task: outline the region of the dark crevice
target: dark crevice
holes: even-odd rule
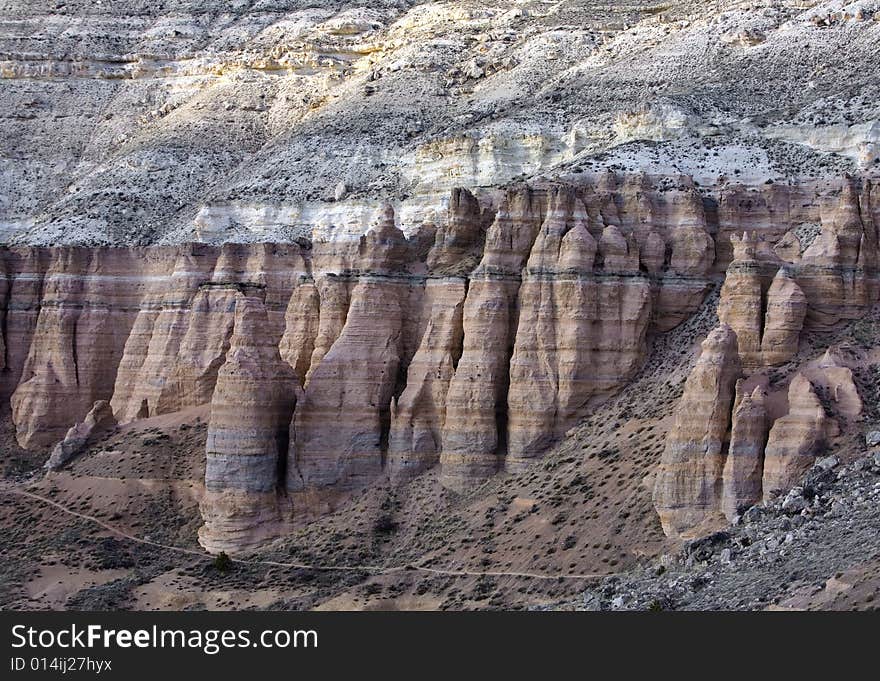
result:
[[[6,283],[2,305],[2,309],[0,309],[0,338],[4,340],[3,349],[3,371],[10,371],[9,343],[8,340],[8,321],[9,311],[12,295],[12,284],[11,280],[8,276],[4,275],[5,283]]]
[[[72,333],[72,359],[75,376],[75,382],[78,387],[80,384],[78,360],[77,335],[78,319],[73,320]]]

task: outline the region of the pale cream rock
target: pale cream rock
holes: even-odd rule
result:
[[[108,401],[101,400],[94,403],[94,404],[82,422],[76,424],[68,430],[63,440],[54,447],[50,456],[44,465],[47,470],[58,470],[85,448],[94,437],[115,426],[116,422]]]

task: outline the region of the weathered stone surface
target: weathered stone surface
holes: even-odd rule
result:
[[[863,411],[863,403],[854,379],[852,369],[847,365],[846,354],[846,346],[831,347],[816,361],[808,364],[800,370],[807,377],[814,386],[822,389],[831,401],[831,407],[835,415],[841,419],[852,422],[859,420]]]
[[[823,449],[829,437],[836,433],[837,423],[828,417],[809,380],[799,372],[792,380],[788,391],[789,413],[776,420],[770,430],[766,447],[762,485],[764,499],[771,499],[774,495],[789,489],[806,472]]]
[[[519,320],[509,372],[507,454],[504,465],[512,471],[521,468],[545,451],[552,442],[582,416],[591,399],[606,394],[632,373],[645,354],[644,339],[650,317],[651,296],[648,278],[632,273],[627,250],[622,261],[605,259],[602,272],[597,274],[587,268],[592,261],[592,241],[584,236],[582,212],[571,193],[558,191],[551,195],[547,215],[533,246],[519,294]],[[563,254],[571,263],[573,258],[562,252],[569,225],[576,238],[566,246],[582,245],[586,248],[580,270],[563,266]],[[625,272],[617,272],[611,267],[622,264]]]
[[[683,394],[676,409],[673,425],[667,436],[667,444],[656,476],[653,499],[665,533],[669,536],[693,536],[703,526],[717,524],[720,511],[724,458],[723,449],[730,418],[736,380],[740,372],[736,335],[728,325],[722,324],[712,331],[702,345],[702,353],[686,382]]]
[[[314,280],[310,278],[305,278],[295,288],[290,298],[285,317],[285,330],[280,342],[279,349],[281,356],[294,370],[301,385],[303,384],[311,363],[319,330],[319,322],[321,318],[320,296]]]
[[[842,182],[839,195],[827,198],[821,203],[821,229],[818,235],[803,253],[798,268],[797,279],[809,302],[807,318],[810,324],[816,327],[831,327],[842,319],[855,319],[878,299],[878,261],[877,228],[870,210],[862,213],[862,204],[868,207],[871,201],[867,196],[871,191],[872,184],[868,182],[860,195],[853,178]]]
[[[402,325],[401,294],[408,285],[404,282],[368,277],[363,277],[354,287],[346,321],[338,338],[320,362],[312,367],[302,398],[297,406],[291,429],[291,443],[288,461],[287,488],[293,492],[306,492],[329,487],[346,490],[364,486],[382,472],[384,447],[390,415],[390,405],[397,378],[399,359],[399,338]]]
[[[114,412],[121,423],[157,414],[159,401],[168,382],[168,377],[176,367],[181,344],[193,320],[190,307],[201,286],[209,283],[218,255],[217,251],[197,244],[181,247],[172,264],[170,277],[163,279],[147,295],[127,341],[119,368],[111,402]],[[166,390],[165,405],[167,410],[173,410],[173,399]]]
[[[754,234],[745,233],[741,236],[731,235],[730,240],[734,250],[733,260],[729,266],[721,292],[718,311],[719,319],[733,328],[737,335],[740,355],[744,367],[752,369],[784,363],[797,353],[799,339],[807,309],[806,297],[786,266],[779,267],[768,253],[759,253],[763,244]],[[768,282],[769,276],[774,270],[776,275]]]
[[[392,416],[388,452],[388,472],[393,480],[406,480],[439,462],[442,447],[442,433],[446,417],[446,396],[462,352],[463,326],[463,306],[467,289],[465,280],[454,278],[428,280],[425,291],[424,314],[428,321],[418,348],[407,370],[406,387],[400,397],[392,402]]]
[[[125,251],[101,250],[3,249],[7,289],[3,306],[3,385],[17,387],[14,416],[30,447],[72,425],[96,399],[108,399],[121,422],[212,402],[221,366],[228,362],[239,299],[260,298],[266,311],[261,334],[291,369],[304,393],[290,425],[285,486],[304,514],[328,510],[351,492],[383,474],[402,481],[439,463],[441,482],[452,489],[469,488],[500,469],[521,470],[629,379],[646,358],[648,336],[672,328],[698,307],[711,283],[715,251],[706,210],[712,204],[684,177],[657,191],[648,176],[619,177],[607,174],[578,185],[513,186],[505,195],[453,192],[447,220],[399,226],[390,206],[379,211],[374,227],[364,235],[339,228],[337,237],[314,240],[312,248],[295,244],[228,244],[221,248],[199,245]],[[721,297],[718,316],[736,332],[741,363],[750,372],[791,359],[796,350],[802,318],[813,303],[799,282],[860,302],[843,310],[856,315],[871,299],[876,271],[875,189],[866,181],[841,194],[843,207],[829,206],[814,242],[803,225],[782,230],[798,248],[779,247],[766,219],[801,221],[820,216],[818,206],[794,207],[808,195],[792,191],[785,195],[786,210],[758,206],[738,221],[755,232],[727,242],[737,249]],[[716,422],[732,415],[690,396],[708,416],[675,426],[669,448],[680,456],[680,476],[667,471],[668,514],[680,534],[707,527],[754,499],[759,431],[752,383],[748,395],[735,403],[729,457]],[[839,419],[858,420],[862,406],[846,360],[801,367]],[[102,314],[123,315],[118,339],[82,345],[79,332],[100,335]],[[231,490],[215,504],[226,513],[246,513],[247,502]],[[40,412],[31,405],[52,401],[75,409]],[[774,395],[765,407],[777,417],[780,400]],[[69,375],[74,356],[86,380]],[[849,281],[840,291],[827,282]],[[743,198],[737,210],[751,210]],[[495,215],[488,231],[482,221]]]
[[[5,338],[6,318],[10,284],[7,275],[7,267],[2,253],[0,253],[0,301],[4,301],[0,306],[0,373],[6,368],[7,355]],[[0,401],[3,397],[2,388],[0,385]]]
[[[745,232],[741,237],[733,234],[730,238],[734,251],[733,260],[728,268],[721,291],[717,314],[720,321],[730,326],[735,332],[740,356],[744,365],[748,367],[762,366],[761,335],[764,324],[763,296],[761,274],[761,266],[756,256],[757,238]]]
[[[520,283],[519,277],[541,224],[540,207],[530,191],[514,192],[508,194],[487,234],[485,251],[480,265],[471,277],[463,312],[464,339],[463,351],[446,399],[446,417],[442,434],[441,472],[443,484],[453,489],[463,489],[495,473],[500,466],[503,454],[499,449],[504,436],[507,406],[508,366],[515,330],[516,304]]]
[[[300,249],[296,244],[226,244],[220,249],[195,244],[179,248],[175,260],[164,262],[166,277],[144,277],[153,284],[145,295],[121,360],[111,404],[122,422],[209,403],[219,369],[229,346],[237,293],[241,291],[262,291],[267,311],[267,333],[277,344],[285,325],[285,313],[292,290],[307,268]]]
[[[481,220],[481,210],[478,200],[466,189],[456,189],[451,192],[447,223],[436,231],[434,243],[428,255],[426,263],[429,270],[439,274],[452,274],[467,275],[478,262],[483,235]]]
[[[329,274],[317,279],[316,284],[319,300],[319,313],[318,326],[308,367],[304,380],[308,382],[312,373],[320,364],[323,358],[329,351],[338,338],[345,324],[349,311],[351,282],[344,278]],[[305,365],[305,358],[298,362],[300,366]]]
[[[62,467],[71,459],[84,450],[91,440],[99,434],[115,426],[116,422],[108,401],[101,400],[94,403],[82,422],[76,424],[68,430],[63,440],[54,447],[44,466],[47,470],[57,470]]]
[[[784,266],[777,272],[766,294],[766,309],[761,342],[761,361],[764,366],[771,366],[784,363],[797,354],[799,339],[807,309],[806,296]]]
[[[730,442],[723,470],[721,509],[727,519],[731,521],[745,509],[759,502],[762,496],[762,482],[764,451],[768,432],[767,414],[764,404],[764,387],[758,386],[749,394],[743,395],[733,412]]]
[[[288,429],[299,386],[292,368],[282,360],[272,333],[265,305],[259,296],[238,293],[235,300],[234,332],[213,392],[206,445],[205,495],[200,506],[204,524],[199,533],[199,542],[209,551],[231,553],[254,547],[279,530],[280,517],[278,491],[283,482],[279,477],[287,450]]]
[[[61,440],[71,423],[81,420],[96,401],[110,398],[123,348],[134,320],[140,296],[140,281],[131,274],[138,251],[64,248],[53,249],[52,260],[43,282],[39,313],[20,381],[11,401],[17,439],[22,446],[33,448],[50,445]]]

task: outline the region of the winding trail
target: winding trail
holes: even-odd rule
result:
[[[514,577],[553,581],[558,580],[590,580],[607,576],[607,573],[570,574],[565,573],[553,574],[511,571],[480,571],[446,568],[437,568],[415,565],[391,566],[369,565],[338,566],[254,559],[244,559],[230,558],[231,562],[235,563],[310,570],[344,572],[367,572],[379,575],[410,571],[418,571],[442,576],[477,577]],[[120,537],[138,543],[196,557],[203,560],[214,560],[210,555],[202,551],[169,545],[138,537],[111,525],[96,517],[76,511],[67,506],[41,495],[21,489],[0,481],[0,493],[21,496],[46,504],[74,517],[91,522]]]

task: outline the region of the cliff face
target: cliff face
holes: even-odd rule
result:
[[[704,353],[688,379],[655,483],[654,501],[667,535],[692,536],[721,525],[761,499],[768,500],[792,487],[840,432],[842,426],[860,418],[863,405],[850,368],[836,352],[828,351],[822,358],[802,362],[794,374],[774,385],[770,368],[789,362],[797,356],[799,340],[804,328],[830,332],[838,323],[864,315],[877,301],[878,265],[876,184],[845,179],[832,196],[801,208],[805,215],[817,210],[820,219],[810,232],[802,228],[785,231],[776,239],[762,229],[727,236],[732,251],[718,306],[719,327],[704,344]],[[718,351],[721,330],[737,344],[736,352]],[[725,366],[733,379],[740,378],[734,402],[731,381],[720,381]],[[700,411],[700,404],[711,404],[712,412]],[[769,397],[776,406],[772,413],[767,407]]]
[[[278,531],[281,515],[278,493],[284,484],[281,476],[288,443],[287,432],[299,389],[293,369],[281,359],[261,294],[237,292],[232,301],[234,309],[233,331],[225,360],[219,371],[211,400],[211,409],[206,446],[205,496],[202,501],[201,512],[205,523],[199,533],[199,542],[211,552],[234,551],[252,547]]]
[[[676,535],[695,530],[716,522],[722,494],[721,484],[725,461],[725,437],[730,424],[731,407],[733,403],[735,383],[740,371],[736,334],[729,326],[722,324],[714,329],[703,343],[700,358],[684,385],[684,393],[677,407],[672,428],[668,436],[662,464],[656,475],[654,502],[666,535]]]
[[[498,471],[523,469],[634,375],[649,352],[650,336],[672,328],[696,310],[711,286],[722,211],[687,178],[663,180],[607,174],[575,184],[522,185],[478,199],[465,189],[453,192],[444,224],[408,226],[386,205],[377,214],[369,231],[359,238],[316,239],[310,244],[189,245],[151,248],[19,248],[3,251],[3,392],[10,400],[18,441],[27,448],[49,447],[85,417],[96,401],[107,400],[120,423],[206,404],[212,405],[202,542],[214,551],[252,546],[289,515],[305,517],[333,509],[347,494],[385,475],[402,482],[438,464],[443,485],[464,491]],[[764,466],[761,396],[752,390],[734,399],[735,379],[792,357],[803,324],[824,325],[860,314],[876,295],[876,256],[876,188],[852,180],[825,206],[819,237],[801,253],[786,236],[801,224],[766,226],[743,207],[736,224],[756,227],[748,237],[726,236],[734,250],[718,313],[724,323],[685,390],[655,497],[665,525],[679,533],[755,498]],[[789,439],[770,434],[771,444]]]

